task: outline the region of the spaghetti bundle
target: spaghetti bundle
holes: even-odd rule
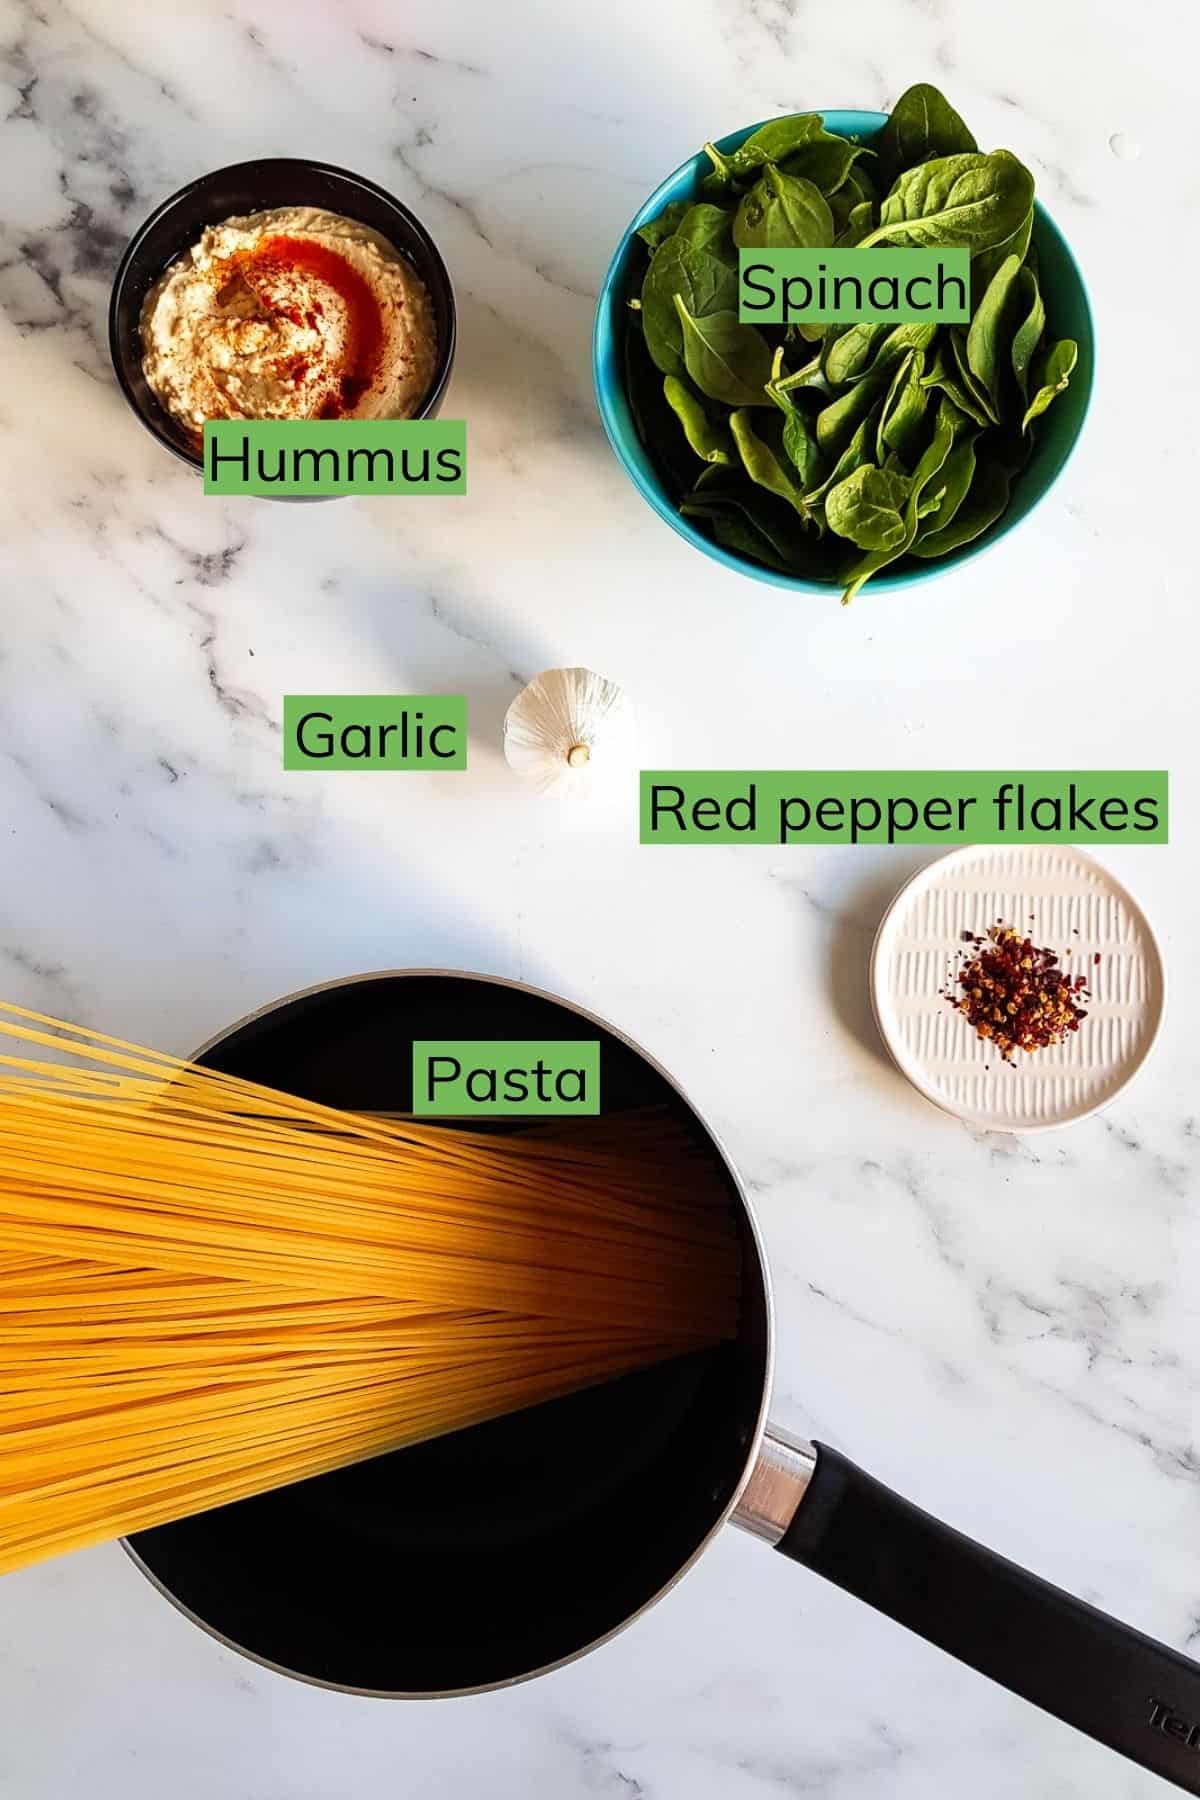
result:
[[[331,1108],[0,1004],[0,1033],[26,1050],[0,1055],[0,1570],[180,1517],[580,1389],[730,1336],[736,1322],[738,1249],[720,1180],[683,1125],[666,1112],[618,1114],[566,1130],[488,1136]]]

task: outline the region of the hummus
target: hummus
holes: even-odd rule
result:
[[[427,291],[413,270],[381,235],[361,223],[317,208],[290,207],[233,218],[206,229],[199,243],[167,271],[146,298],[141,319],[144,373],[152,389],[171,414],[200,436],[207,419],[379,419],[412,417],[429,389],[435,367],[436,333]]]

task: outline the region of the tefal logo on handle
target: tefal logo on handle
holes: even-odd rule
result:
[[[1152,1697],[1150,1701],[1151,1710],[1148,1723],[1151,1727],[1178,1741],[1194,1752],[1200,1753],[1200,1721],[1193,1721],[1178,1713],[1166,1703]]]

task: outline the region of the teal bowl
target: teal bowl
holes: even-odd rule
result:
[[[1029,462],[1014,483],[1011,503],[1002,517],[979,538],[938,560],[908,559],[872,578],[867,593],[910,587],[958,567],[999,543],[1045,496],[1065,466],[1080,434],[1090,403],[1094,366],[1094,327],[1084,280],[1067,242],[1044,207],[1036,200],[1033,241],[1036,246],[1049,336],[1073,338],[1079,345],[1079,359],[1067,390],[1042,418]],[[697,197],[709,163],[702,151],[677,168],[645,201],[623,235],[600,289],[593,335],[593,376],[598,406],[610,444],[631,481],[655,512],[699,551],[736,572],[783,588],[812,593],[837,593],[837,584],[781,574],[723,549],[678,511],[640,440],[625,391],[623,372],[623,339],[626,305],[640,284],[640,244],[635,232],[673,200]],[[888,115],[875,112],[826,110],[821,115],[828,129],[867,144],[883,129]],[[731,153],[760,126],[753,124],[717,140],[718,150]]]

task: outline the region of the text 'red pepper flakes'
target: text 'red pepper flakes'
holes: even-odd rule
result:
[[[1086,975],[1070,976],[1060,965],[1056,952],[1035,946],[1031,939],[999,920],[983,936],[965,931],[962,937],[974,950],[960,953],[966,959],[957,976],[957,987],[942,989],[943,997],[965,1016],[980,1038],[993,1042],[1006,1062],[1013,1063],[1015,1050],[1032,1051],[1062,1044],[1088,1015],[1078,1002],[1091,1000]]]

